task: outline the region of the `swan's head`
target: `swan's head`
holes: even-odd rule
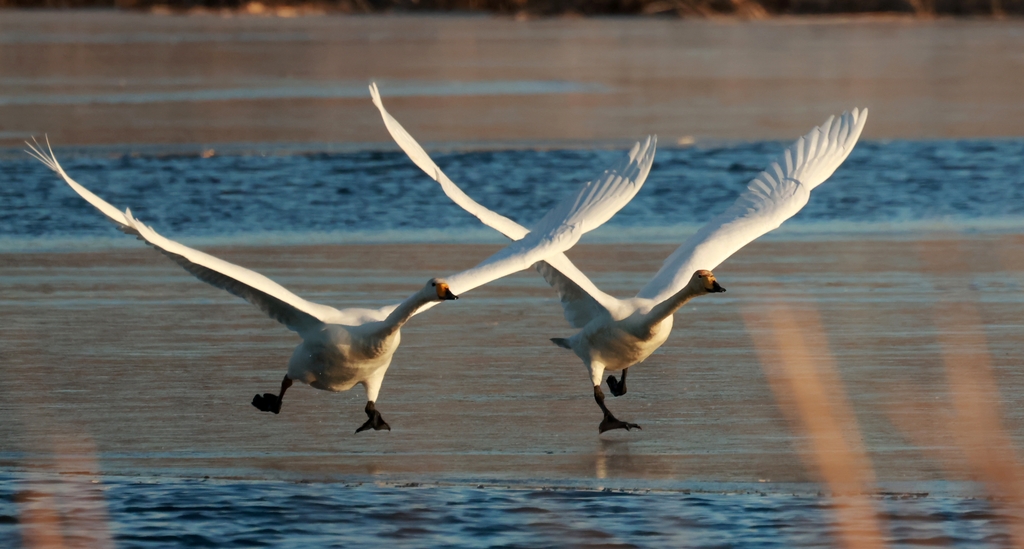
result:
[[[706,293],[717,293],[724,292],[727,290],[719,284],[715,278],[714,274],[708,270],[697,270],[694,274],[690,283],[697,285]]]
[[[434,278],[427,282],[425,290],[429,291],[434,293],[439,301],[448,300],[455,300],[459,298],[452,293],[447,282],[439,278]]]

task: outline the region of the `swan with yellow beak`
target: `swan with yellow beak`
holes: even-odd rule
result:
[[[533,229],[529,236],[513,243],[472,268],[441,279],[434,279],[402,302],[377,309],[352,308],[340,309],[307,301],[261,274],[220,259],[164,237],[132,216],[130,209],[122,212],[70,178],[57,161],[47,142],[46,153],[41,146],[29,144],[29,153],[59,175],[72,189],[116,224],[121,231],[138,237],[161,252],[200,280],[247,300],[300,336],[302,340],[293,353],[278,393],[257,394],[251,404],[261,411],[279,414],[285,392],[296,381],[327,391],[345,391],[358,384],[365,387],[367,398],[365,410],[368,418],[356,431],[390,429],[375,406],[384,376],[400,343],[400,328],[415,315],[443,301],[454,300],[459,295],[494,280],[528,268],[538,261],[571,248],[583,234],[600,226],[632,199],[645,181],[656,150],[651,138],[637,144],[627,158],[557,204]]]
[[[556,253],[535,267],[558,293],[566,320],[580,331],[568,338],[551,338],[556,345],[574,351],[589,371],[594,397],[604,416],[599,426],[599,433],[614,429],[638,429],[639,425],[617,419],[607,407],[601,385],[605,380],[614,397],[625,394],[627,369],[645,360],[667,340],[673,324],[673,314],[694,297],[725,291],[718,283],[711,271],[745,245],[779,226],[802,209],[809,199],[811,191],[830,177],[848,156],[859,139],[867,118],[868,109],[855,109],[832,118],[800,138],[749,183],[747,190],[739,195],[734,203],[696,232],[665,260],[661,269],[634,298],[620,299],[603,292],[562,253]],[[448,197],[482,222],[514,240],[529,237],[529,230],[510,219],[488,209],[470,198],[441,171],[417,142],[384,107],[376,84],[370,84],[371,95],[391,136],[416,165],[439,183]],[[610,375],[604,380],[606,371],[621,372],[620,379]]]

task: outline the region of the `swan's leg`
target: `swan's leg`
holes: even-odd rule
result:
[[[590,371],[594,390],[594,398],[604,414],[604,418],[599,426],[599,432],[602,433],[609,430],[622,428],[628,430],[635,428],[640,429],[639,425],[618,420],[610,411],[605,404],[605,397],[600,387],[605,368],[602,363],[595,361],[591,361],[586,365]]]
[[[616,380],[615,376],[609,375],[607,381],[610,391],[616,397],[624,395],[627,391],[626,384],[626,377],[628,370],[628,368],[622,370],[621,380]]]
[[[604,418],[599,426],[599,432],[602,433],[609,430],[622,428],[623,429],[630,430],[634,428],[638,429],[642,429],[639,425],[618,420],[610,411],[604,403],[604,395],[599,385],[594,385],[594,396],[597,403],[604,413]]]
[[[390,431],[390,426],[382,419],[381,415],[375,408],[375,402],[378,396],[387,367],[386,366],[376,372],[369,378],[362,383],[366,389],[367,395],[367,403],[365,408],[365,412],[369,419],[357,429],[356,433],[369,429],[380,430],[385,429]]]
[[[283,397],[286,391],[292,384],[292,380],[286,375],[282,381],[279,395],[275,395],[270,393],[266,393],[262,395],[256,394],[252,401],[252,405],[261,411],[268,412],[272,412],[275,414],[279,414],[281,408]]]
[[[356,430],[357,433],[371,428],[375,430],[381,430],[385,429],[389,431],[391,430],[389,425],[383,420],[381,414],[376,410],[374,401],[368,401],[364,410],[369,419]]]

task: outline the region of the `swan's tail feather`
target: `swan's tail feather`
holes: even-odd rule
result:
[[[563,348],[568,349],[572,349],[570,342],[567,338],[551,338],[551,341],[556,345]]]

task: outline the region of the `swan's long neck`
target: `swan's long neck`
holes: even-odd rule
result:
[[[645,328],[650,329],[660,323],[665,319],[673,314],[690,300],[707,292],[702,286],[691,283],[683,287],[680,291],[663,301],[654,306],[643,318],[642,324]]]
[[[423,305],[434,300],[428,295],[423,290],[414,294],[402,302],[387,316],[383,322],[382,335],[387,336],[392,334],[400,329],[416,312]]]

